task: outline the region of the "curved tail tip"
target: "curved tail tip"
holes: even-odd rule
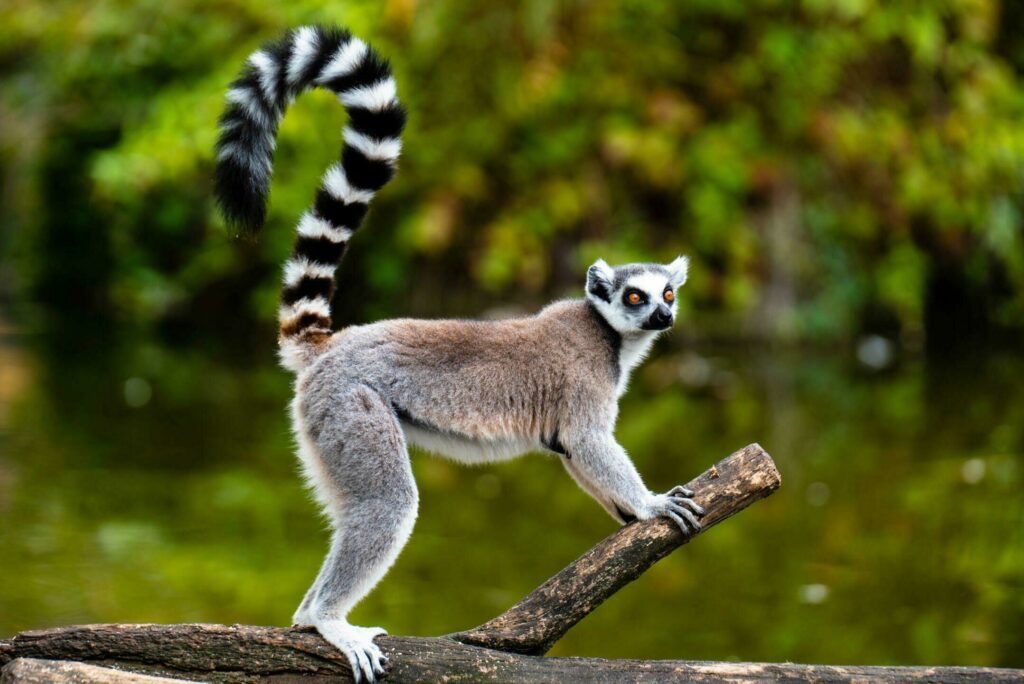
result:
[[[263,196],[258,189],[253,187],[253,180],[249,172],[227,161],[221,161],[217,167],[215,182],[215,194],[218,205],[231,231],[236,235],[253,236],[262,228],[266,218],[266,208]]]

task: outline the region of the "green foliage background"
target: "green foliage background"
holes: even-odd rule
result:
[[[866,331],[945,344],[946,333],[1019,331],[1024,323],[1024,250],[1021,213],[1024,170],[1024,11],[1018,3],[997,1],[739,0],[476,3],[463,0],[275,4],[192,0],[81,3],[14,0],[1,9],[3,252],[17,257],[5,271],[6,290],[55,308],[89,307],[145,328],[186,316],[239,316],[263,323],[273,317],[277,269],[321,171],[336,154],[343,115],[328,93],[308,94],[290,110],[281,132],[269,230],[258,245],[229,242],[210,202],[211,151],[225,87],[250,51],[288,26],[315,21],[344,23],[391,56],[411,119],[400,176],[382,195],[344,270],[340,308],[350,321],[398,313],[473,313],[495,301],[531,306],[579,288],[584,267],[598,255],[612,261],[667,259],[682,251],[696,258],[684,306],[701,314],[701,335],[838,340]]]

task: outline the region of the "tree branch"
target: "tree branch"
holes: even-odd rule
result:
[[[217,682],[246,682],[266,679],[314,681],[349,680],[351,672],[346,658],[311,630],[245,626],[201,625],[92,625],[23,633],[0,646],[1,662],[16,654],[18,658],[3,669],[3,683],[47,681],[24,676],[46,665],[27,663],[25,659],[78,660],[143,674]],[[462,644],[447,638],[381,637],[378,641],[389,657],[387,680],[398,682],[462,681],[524,683],[541,681],[634,682],[743,682],[773,680],[808,682],[888,681],[893,682],[1019,682],[1024,680],[1024,671],[988,668],[928,667],[910,668],[648,660],[609,660],[593,658],[555,658],[519,655]]]
[[[598,544],[501,615],[476,628],[451,635],[456,641],[510,652],[535,655],[544,654],[573,626],[621,588],[638,577],[656,562],[693,538],[684,536],[671,521],[660,519],[627,525]],[[726,458],[686,485],[695,492],[694,499],[707,510],[702,522],[704,531],[778,489],[780,476],[770,456],[757,444],[751,444]]]

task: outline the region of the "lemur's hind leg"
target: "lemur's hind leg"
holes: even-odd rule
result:
[[[314,583],[296,613],[294,622],[313,624],[325,639],[341,650],[350,659],[357,682],[362,676],[371,681],[382,672],[385,657],[371,639],[387,632],[380,628],[364,628],[348,624],[347,616],[352,607],[371,590],[389,569],[410,535],[416,517],[418,498],[402,430],[391,407],[373,390],[355,382],[343,388],[325,378],[317,378],[307,387],[296,409],[308,474],[334,528],[329,552]]]

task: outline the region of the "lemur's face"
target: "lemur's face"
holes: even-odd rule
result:
[[[595,262],[588,271],[586,292],[588,298],[613,328],[623,334],[665,330],[673,325],[677,311],[675,291],[687,280],[688,258],[679,257],[668,265],[654,264],[631,264],[615,267],[610,266],[602,260]]]

